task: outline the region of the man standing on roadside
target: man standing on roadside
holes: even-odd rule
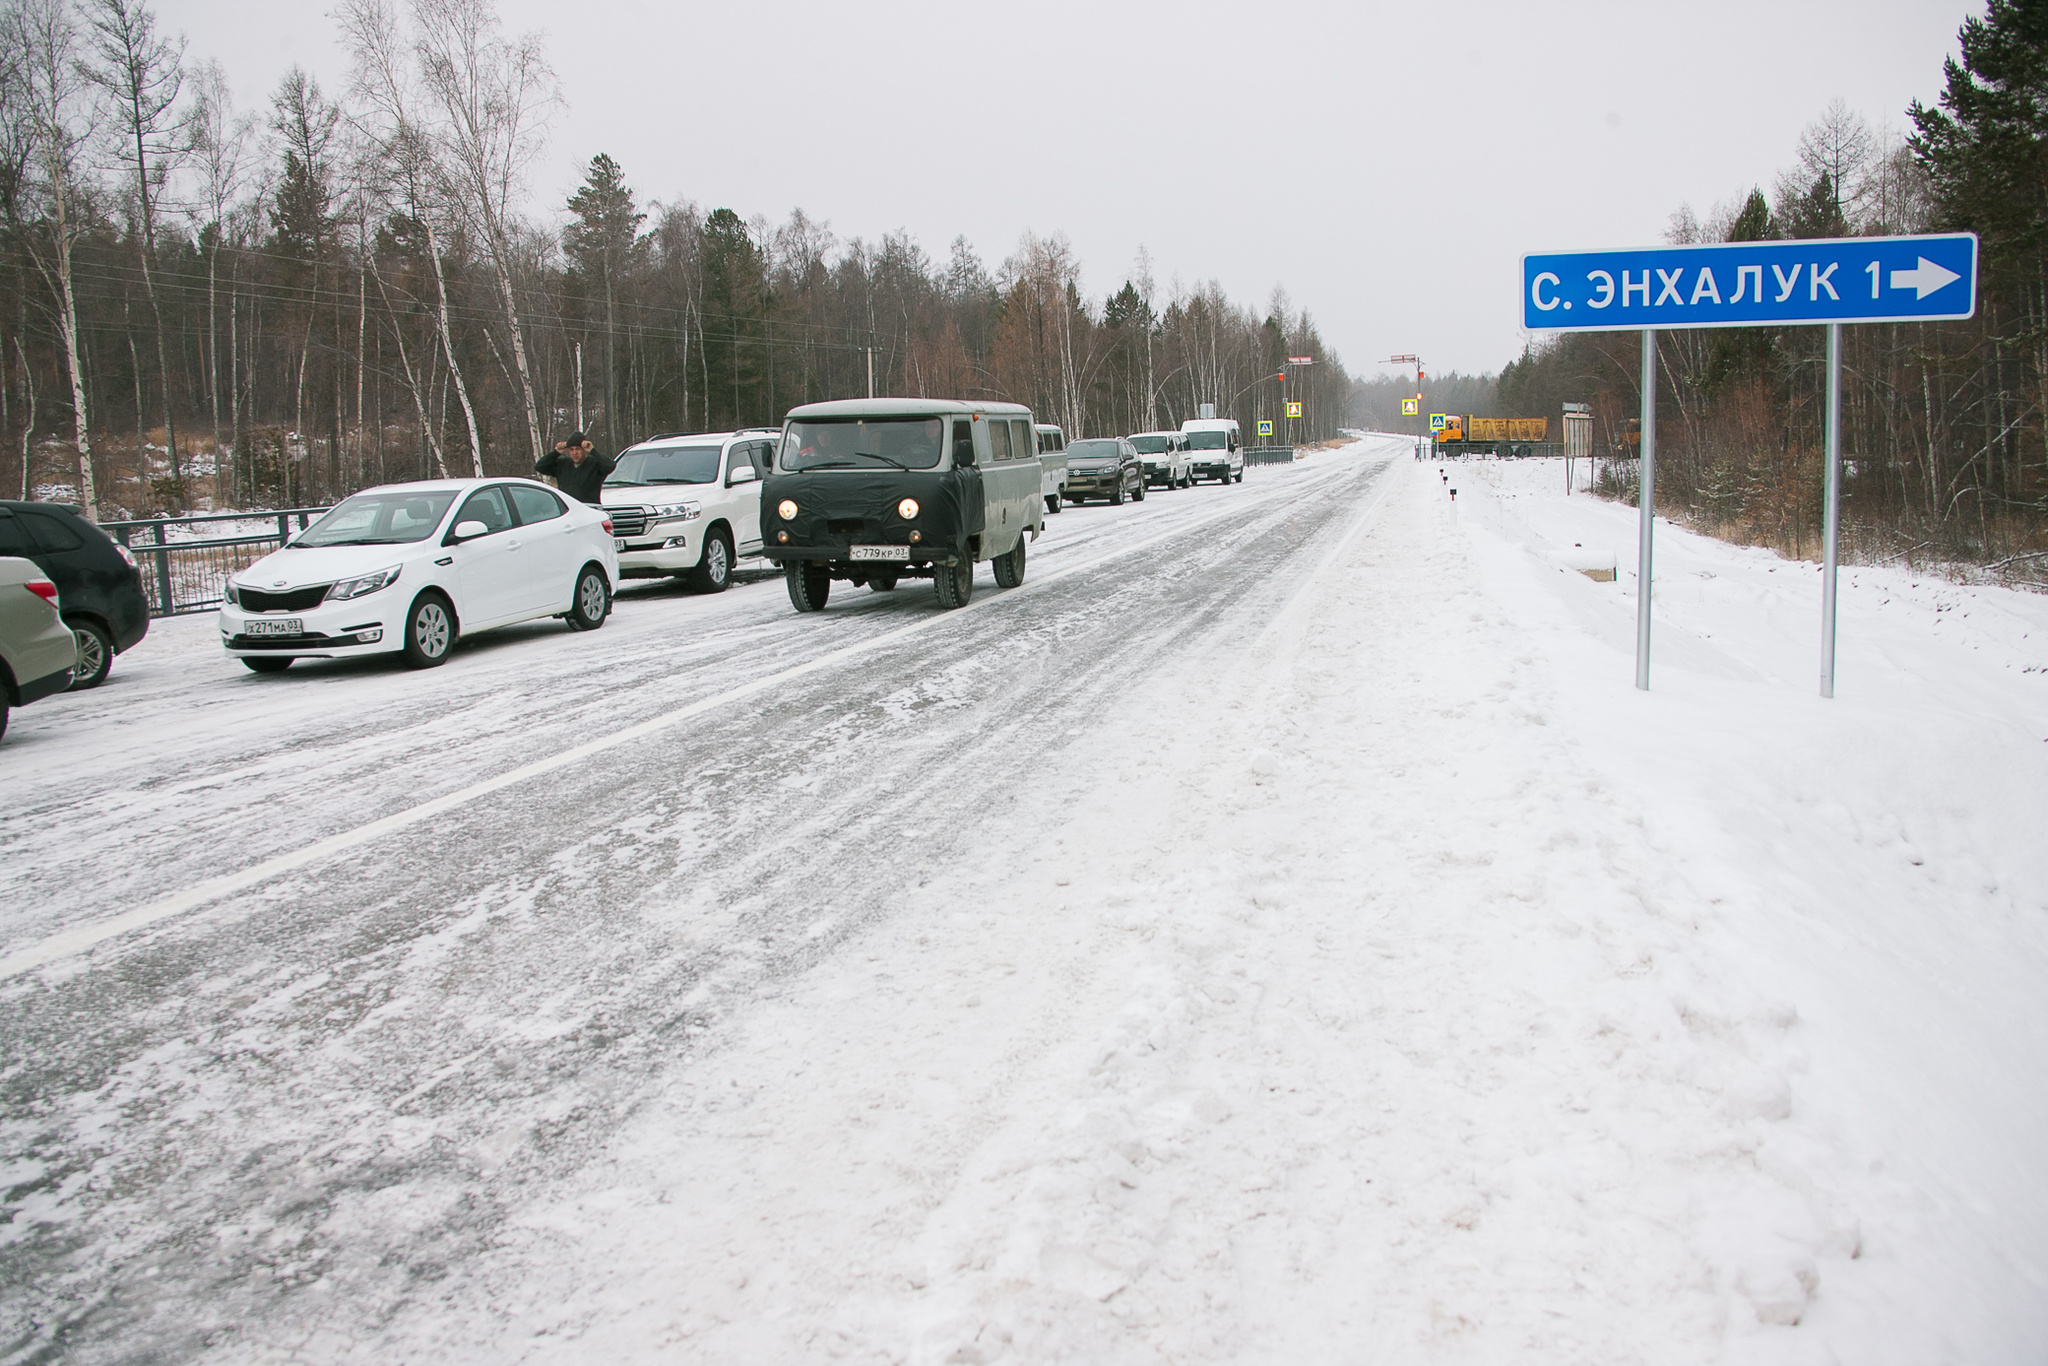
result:
[[[601,505],[600,491],[605,479],[616,467],[615,459],[594,452],[592,444],[580,430],[555,443],[554,452],[543,457],[535,464],[538,475],[553,478],[564,493],[587,504]]]

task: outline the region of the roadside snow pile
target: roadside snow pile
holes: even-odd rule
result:
[[[1105,1362],[1233,1361],[1814,1362],[2026,1361],[2048,1357],[2048,1090],[2041,1067],[2048,1040],[2048,602],[1859,569],[1845,578],[1839,702],[1816,698],[1817,578],[1808,568],[1661,528],[1656,691],[1632,689],[1632,511],[1536,490],[1536,469],[1456,466],[1459,500],[1403,451],[1343,539],[1276,617],[1218,623],[1205,667],[1099,708],[1099,744],[976,818],[1038,834],[1039,858],[1020,865],[992,830],[984,857],[933,869],[906,851],[899,915],[724,1024],[725,1047],[673,1076],[600,1160],[520,1212],[498,1249],[384,1326],[296,1345],[325,1360]],[[1621,581],[1596,584],[1563,561],[1590,546],[1619,558]]]

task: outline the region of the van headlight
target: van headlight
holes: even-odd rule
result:
[[[788,521],[794,520],[798,513],[798,505],[793,500],[785,499],[780,501],[776,509],[779,517],[783,520]]]
[[[401,567],[395,566],[377,572],[338,582],[332,585],[325,596],[325,601],[340,601],[358,598],[383,589],[398,579]]]
[[[906,497],[899,502],[897,510],[902,518],[909,520],[917,517],[920,510],[920,505],[915,499]]]

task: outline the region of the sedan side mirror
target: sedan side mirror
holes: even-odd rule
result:
[[[489,527],[481,520],[467,520],[456,523],[451,533],[451,541],[459,541],[479,537],[488,533]]]
[[[730,471],[725,484],[729,487],[756,481],[759,477],[759,473],[751,463],[735,465]]]

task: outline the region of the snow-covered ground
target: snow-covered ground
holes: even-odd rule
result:
[[[78,699],[20,713],[29,769],[63,794],[0,821],[6,952],[241,863],[271,857],[579,739],[651,726],[598,761],[476,799],[394,847],[337,856],[6,984],[5,1160],[16,1174],[0,1236],[1,1360],[2026,1362],[2048,1357],[2048,600],[1893,571],[1845,571],[1838,699],[1817,698],[1818,574],[1769,555],[1659,527],[1657,660],[1651,692],[1632,688],[1634,511],[1564,491],[1550,462],[1431,466],[1378,439],[1256,471],[1242,488],[1072,511],[1034,549],[1033,582],[949,619],[922,602],[836,601],[824,620],[793,618],[777,585],[625,603],[595,638],[532,633],[470,651],[440,679],[336,666],[294,693],[199,674],[219,658],[164,628],[139,660],[119,743],[63,734]],[[718,735],[654,724],[688,697],[814,659],[816,670],[725,706]],[[601,708],[577,689],[578,650],[630,683]],[[254,711],[223,762],[199,753],[230,704]],[[1612,550],[1622,578],[1607,585],[1562,567],[1575,552]],[[451,773],[405,761],[424,743],[452,755]]]

